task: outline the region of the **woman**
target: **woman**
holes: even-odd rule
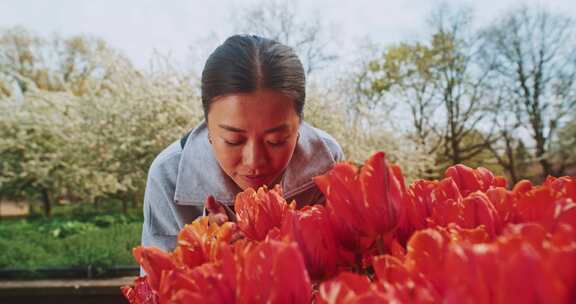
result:
[[[238,35],[229,38],[211,54],[206,63],[202,75],[202,99],[205,121],[180,140],[173,143],[158,155],[151,165],[148,177],[144,200],[144,220],[142,238],[142,246],[154,246],[169,252],[175,248],[177,234],[183,226],[203,214],[204,204],[209,196],[225,205],[232,206],[236,194],[244,189],[281,184],[286,200],[309,204],[322,202],[323,196],[313,183],[312,178],[329,170],[335,162],[343,159],[342,150],[335,140],[325,132],[314,128],[302,121],[305,96],[305,76],[301,62],[291,48],[274,41],[256,36]]]

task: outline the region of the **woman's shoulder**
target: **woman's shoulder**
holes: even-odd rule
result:
[[[202,121],[198,125],[170,144],[157,155],[153,161],[150,167],[149,175],[154,173],[168,175],[174,178],[176,178],[184,152],[184,147],[197,145],[195,138],[199,137],[199,134],[206,130],[206,124]],[[189,148],[190,149],[195,150],[194,146]]]
[[[289,198],[294,197],[313,188],[314,186],[314,177],[325,173],[332,168],[337,161],[341,161],[344,157],[341,147],[331,135],[324,131],[314,127],[303,121],[300,127],[300,137],[292,158],[285,172],[282,184],[284,191],[284,195]]]
[[[319,128],[313,126],[305,122],[303,122],[302,132],[312,132],[320,139],[332,156],[335,161],[341,161],[345,159],[343,151],[340,145],[331,134]]]
[[[161,178],[163,179],[172,177],[172,180],[176,178],[178,172],[178,168],[182,153],[179,140],[177,140],[169,145],[165,148],[155,157],[150,166],[149,173],[149,177],[154,178]]]

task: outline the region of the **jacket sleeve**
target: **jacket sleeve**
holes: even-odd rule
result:
[[[288,198],[287,200],[288,204],[294,200],[298,203],[297,208],[300,209],[307,205],[320,204],[325,204],[325,198],[322,192],[315,186],[314,186],[309,189],[295,196]]]
[[[170,214],[170,206],[173,196],[169,188],[164,187],[155,175],[151,167],[146,185],[143,208],[144,220],[142,229],[141,244],[144,247],[156,247],[165,251],[169,251],[174,249],[176,244],[177,228],[177,224],[174,218]],[[146,274],[142,268],[140,268],[140,275],[143,276]]]
[[[175,250],[176,245],[177,235],[183,225],[192,219],[202,214],[202,206],[179,206],[174,202],[175,180],[175,174],[155,161],[151,166],[148,175],[144,197],[143,209],[144,219],[142,230],[141,245],[145,247],[156,247],[166,252]],[[141,268],[140,274],[144,276],[144,272]]]
[[[340,145],[331,135],[324,131],[320,129],[316,129],[325,144],[330,152],[335,162],[345,161],[344,160],[346,159],[342,148]]]
[[[336,162],[338,162],[346,160],[345,155],[340,145],[336,143],[335,153],[334,157]]]
[[[176,237],[179,230],[177,221],[173,213],[173,190],[162,186],[162,183],[151,176],[148,178],[144,198],[144,220],[142,232],[142,246],[151,247],[157,247],[165,251],[169,251],[174,249],[176,244]]]

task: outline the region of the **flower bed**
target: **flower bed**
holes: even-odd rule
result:
[[[446,170],[444,179],[438,181],[418,180],[406,188],[400,168],[387,162],[382,152],[374,154],[360,169],[349,163],[339,163],[327,174],[315,178],[315,182],[326,197],[326,205],[311,205],[297,211],[296,204],[284,201],[281,188],[246,190],[236,197],[237,222],[213,223],[205,216],[185,226],[179,234],[177,248],[172,252],[163,252],[155,248],[134,248],[134,256],[147,273],[146,277],[138,278],[132,287],[123,287],[124,294],[131,303],[378,303],[386,302],[407,303],[572,303],[576,298],[576,180],[572,177],[548,178],[542,185],[534,186],[528,181],[519,182],[510,190],[506,189],[506,180],[483,168],[473,169],[458,164]]]

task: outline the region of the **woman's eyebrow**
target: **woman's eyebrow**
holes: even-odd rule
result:
[[[288,124],[283,124],[266,130],[265,131],[264,133],[270,133],[284,131],[290,128]]]
[[[265,130],[264,133],[270,133],[282,131],[289,129],[289,125],[287,124],[284,124]],[[221,124],[218,125],[218,126],[223,129],[233,132],[240,133],[244,133],[247,131],[245,130],[230,126]]]
[[[233,132],[241,133],[245,133],[246,131],[242,129],[236,128],[231,126],[220,124],[218,126],[223,129]]]

